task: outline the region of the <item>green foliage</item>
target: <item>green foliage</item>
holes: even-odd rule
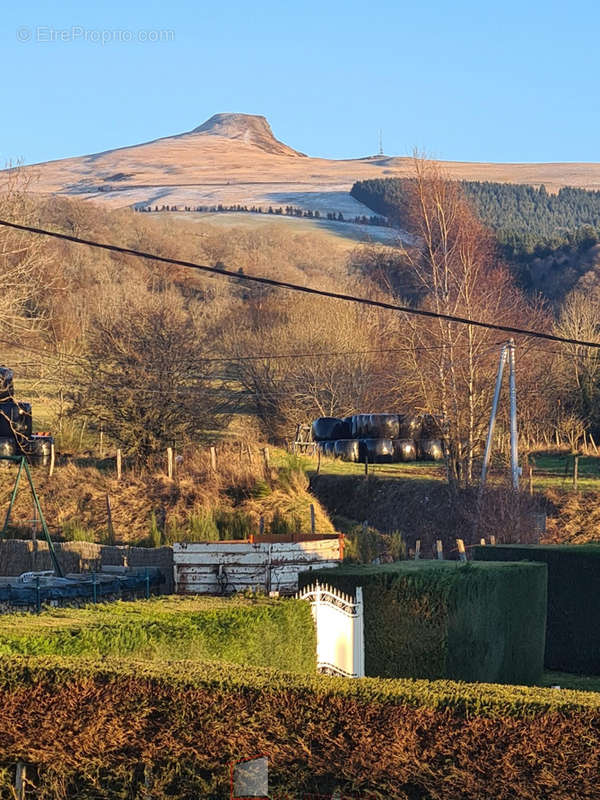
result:
[[[288,535],[302,532],[302,520],[296,515],[285,515],[277,508],[267,526],[266,532],[275,535]]]
[[[345,531],[344,561],[360,564],[369,564],[379,559],[397,561],[406,558],[406,545],[401,533],[396,531],[391,534],[382,534],[377,529],[370,527],[365,529],[363,525],[354,525]]]
[[[98,658],[123,657],[156,661],[186,658],[201,661],[219,660],[231,663],[270,667],[309,674],[314,673],[316,648],[314,627],[308,604],[297,600],[269,601],[265,599],[224,599],[214,602],[202,599],[188,600],[181,597],[182,603],[157,599],[135,603],[120,603],[83,609],[65,609],[20,617],[18,626],[14,626],[14,617],[0,623],[0,654],[85,656]]]
[[[163,534],[159,527],[157,521],[156,514],[153,510],[150,520],[149,535],[149,543],[151,547],[159,547],[163,545],[164,541]]]
[[[250,515],[240,510],[226,511],[228,510],[217,509],[214,513],[214,520],[221,540],[234,540],[247,539],[255,530],[255,526]]]
[[[600,627],[589,622],[600,617],[600,597],[598,577],[600,573],[600,544],[574,545],[515,545],[490,547],[475,547],[474,554],[476,561],[489,562],[501,560],[539,562],[546,564],[548,569],[548,596],[545,665],[548,669],[592,675],[600,675]]]
[[[300,586],[312,583],[316,578],[351,594],[362,585],[365,608],[365,666],[368,675],[381,677],[454,678],[463,680],[529,684],[538,681],[542,673],[546,607],[546,570],[537,565],[511,564],[494,565],[453,562],[406,561],[378,566],[343,566],[338,568],[300,573]]]
[[[71,542],[95,542],[95,536],[93,532],[88,530],[77,520],[68,520],[63,523],[62,530],[63,540]]]

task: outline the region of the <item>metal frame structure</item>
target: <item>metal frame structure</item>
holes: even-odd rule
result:
[[[25,455],[18,456],[0,456],[0,461],[8,461],[19,465],[8,509],[0,536],[4,537],[7,532],[11,514],[13,509],[21,477],[24,469],[30,487],[35,509],[39,516],[44,536],[48,545],[49,551],[53,564],[55,573],[59,577],[64,577],[64,573],[59,563],[49,531],[34,484],[29,465]]]

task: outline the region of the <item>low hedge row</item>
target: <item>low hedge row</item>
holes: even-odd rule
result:
[[[305,572],[300,575],[300,586],[310,585],[317,579],[352,595],[358,585],[363,588],[365,631],[365,669],[367,675],[381,677],[449,678],[461,680],[521,684],[539,683],[543,668],[546,604],[546,570],[543,565],[523,564],[482,564],[430,561],[404,561],[380,566],[343,566],[333,569]]]
[[[228,771],[232,761],[268,753],[271,796],[297,798],[309,793],[325,795],[339,788],[345,795],[367,798],[490,800],[596,798],[600,759],[600,695],[585,692],[404,680],[354,680],[303,676],[209,664],[96,663],[67,658],[5,657],[0,660],[0,766],[0,796],[8,798],[16,760],[25,762],[38,800],[98,800],[102,798],[171,798],[175,800],[229,796]]]
[[[600,616],[600,544],[576,545],[522,545],[511,544],[474,548],[474,556],[477,561],[527,561],[547,564],[548,575],[547,633],[545,651],[545,665],[550,669],[594,675],[600,675],[600,626],[596,623]]]
[[[6,615],[0,618],[0,654],[92,656],[97,657],[128,657],[149,660],[174,659],[215,660],[250,665],[271,667],[294,672],[313,674],[316,669],[316,639],[313,620],[307,603],[294,599],[280,600],[233,598],[157,598],[146,601],[93,606],[82,609],[60,609],[48,610],[38,615]]]

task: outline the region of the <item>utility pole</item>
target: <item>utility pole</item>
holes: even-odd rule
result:
[[[514,339],[511,338],[501,349],[494,393],[483,460],[479,493],[480,502],[484,490],[491,454],[495,424],[505,365],[508,360],[509,367],[509,391],[510,413],[510,460],[512,488],[518,491],[519,485],[520,471],[518,461],[517,395],[516,390],[515,347]]]
[[[512,337],[508,343],[509,365],[509,387],[510,409],[510,434],[511,456],[511,464],[512,484],[515,491],[519,490],[519,483],[520,473],[518,461],[518,445],[517,412],[516,377],[515,370],[515,344]]]
[[[379,134],[379,155],[382,156],[384,155],[382,140],[382,129],[380,129]]]

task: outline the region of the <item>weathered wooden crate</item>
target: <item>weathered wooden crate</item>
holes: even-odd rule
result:
[[[343,557],[343,537],[336,534],[318,535],[309,534],[286,537],[258,537],[254,540],[240,540],[213,542],[177,543],[173,545],[174,578],[175,592],[181,594],[225,594],[247,590],[277,591],[284,595],[298,591],[298,572],[337,566]]]

